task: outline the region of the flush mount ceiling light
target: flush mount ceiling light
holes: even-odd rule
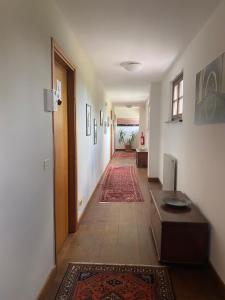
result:
[[[142,64],[138,62],[132,61],[125,61],[127,62],[123,62],[119,65],[121,66],[126,70],[130,72],[134,72],[138,71],[142,68]]]

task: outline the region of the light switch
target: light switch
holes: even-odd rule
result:
[[[48,169],[49,168],[50,160],[49,158],[48,158],[44,160],[43,167],[44,171]]]

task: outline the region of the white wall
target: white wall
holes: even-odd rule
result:
[[[110,159],[110,130],[107,126],[107,131],[105,135],[103,126],[100,126],[100,109],[104,110],[104,120],[106,120],[110,113],[110,111],[104,101],[104,93],[100,84],[101,83],[96,82],[96,89],[94,94],[90,94],[84,85],[83,90],[80,90],[81,94],[78,100],[77,103],[77,139],[78,143],[77,147],[78,153],[78,203],[83,199],[83,205],[78,207],[78,216],[80,217],[85,208],[96,185]],[[97,145],[93,145],[93,126],[91,136],[86,137],[86,100],[92,107],[92,125],[93,123],[93,118],[97,118]],[[85,91],[85,95],[82,94]]]
[[[94,114],[97,118],[99,123],[99,109],[104,107],[104,92],[101,84],[97,81],[91,65],[73,35],[61,14],[52,2],[43,0],[35,1],[23,0],[5,1],[1,1],[0,34],[1,38],[0,57],[1,70],[0,75],[0,134],[1,138],[0,167],[1,171],[0,180],[0,241],[1,245],[0,258],[0,300],[31,300],[36,298],[54,264],[53,203],[53,175],[52,166],[53,162],[52,131],[51,114],[43,112],[43,88],[51,88],[51,64],[50,39],[52,35],[77,67],[77,79],[76,88],[78,133],[78,198],[84,198],[83,207],[78,211],[81,213],[89,198],[101,174],[109,159],[109,134],[103,135],[103,129],[98,128],[98,146],[93,146],[93,136],[85,137],[85,107],[86,101],[92,105]],[[50,157],[50,168],[43,172],[43,160]]]
[[[138,142],[138,146],[140,149],[141,145],[140,138],[143,131],[143,134],[145,138],[145,143],[144,147],[147,148],[148,148],[148,146],[146,142],[146,133],[147,135],[146,129],[147,131],[146,124],[146,107],[145,103],[141,105],[140,104],[139,113],[139,127]]]
[[[160,111],[161,89],[161,84],[159,83],[151,83],[150,98],[149,104],[150,106],[150,110],[149,115],[150,113],[149,122],[149,140],[148,138],[149,144],[148,166],[148,177],[153,178],[158,178],[159,176],[159,155],[160,133]]]
[[[160,178],[162,181],[162,160],[164,152],[170,153],[178,159],[178,189],[183,191],[197,204],[208,219],[211,225],[210,260],[225,283],[225,261],[224,257],[225,249],[225,221],[224,217],[225,209],[225,124],[220,124],[196,126],[194,122],[195,98],[195,83],[196,73],[198,72],[218,56],[225,51],[225,39],[224,35],[225,21],[225,5],[224,1],[222,3],[180,58],[174,65],[165,77],[162,84],[161,115],[161,124],[160,129],[161,133],[160,156]],[[184,105],[183,124],[166,124],[170,112],[171,90],[171,82],[182,69],[184,72]]]
[[[150,99],[148,99],[145,103],[145,113],[144,111],[145,115],[145,145],[148,150],[149,146],[149,142],[150,128]]]

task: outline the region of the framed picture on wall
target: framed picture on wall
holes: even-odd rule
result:
[[[91,134],[91,106],[88,104],[86,104],[86,136],[90,136]]]
[[[104,114],[102,110],[100,110],[100,126],[103,126],[104,116]]]
[[[94,144],[97,144],[97,121],[98,120],[94,119]]]
[[[107,134],[107,121],[105,119],[104,124],[104,134]]]
[[[107,120],[107,127],[111,126],[110,125],[110,119],[108,115]]]
[[[225,68],[225,54],[223,54],[218,57],[212,62],[208,65],[196,75],[196,90],[195,113],[195,124],[200,125],[206,124],[225,123]]]

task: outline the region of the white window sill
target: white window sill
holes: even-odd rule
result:
[[[176,119],[172,120],[169,120],[164,123],[168,124],[172,124],[181,123],[183,122],[183,119]]]

